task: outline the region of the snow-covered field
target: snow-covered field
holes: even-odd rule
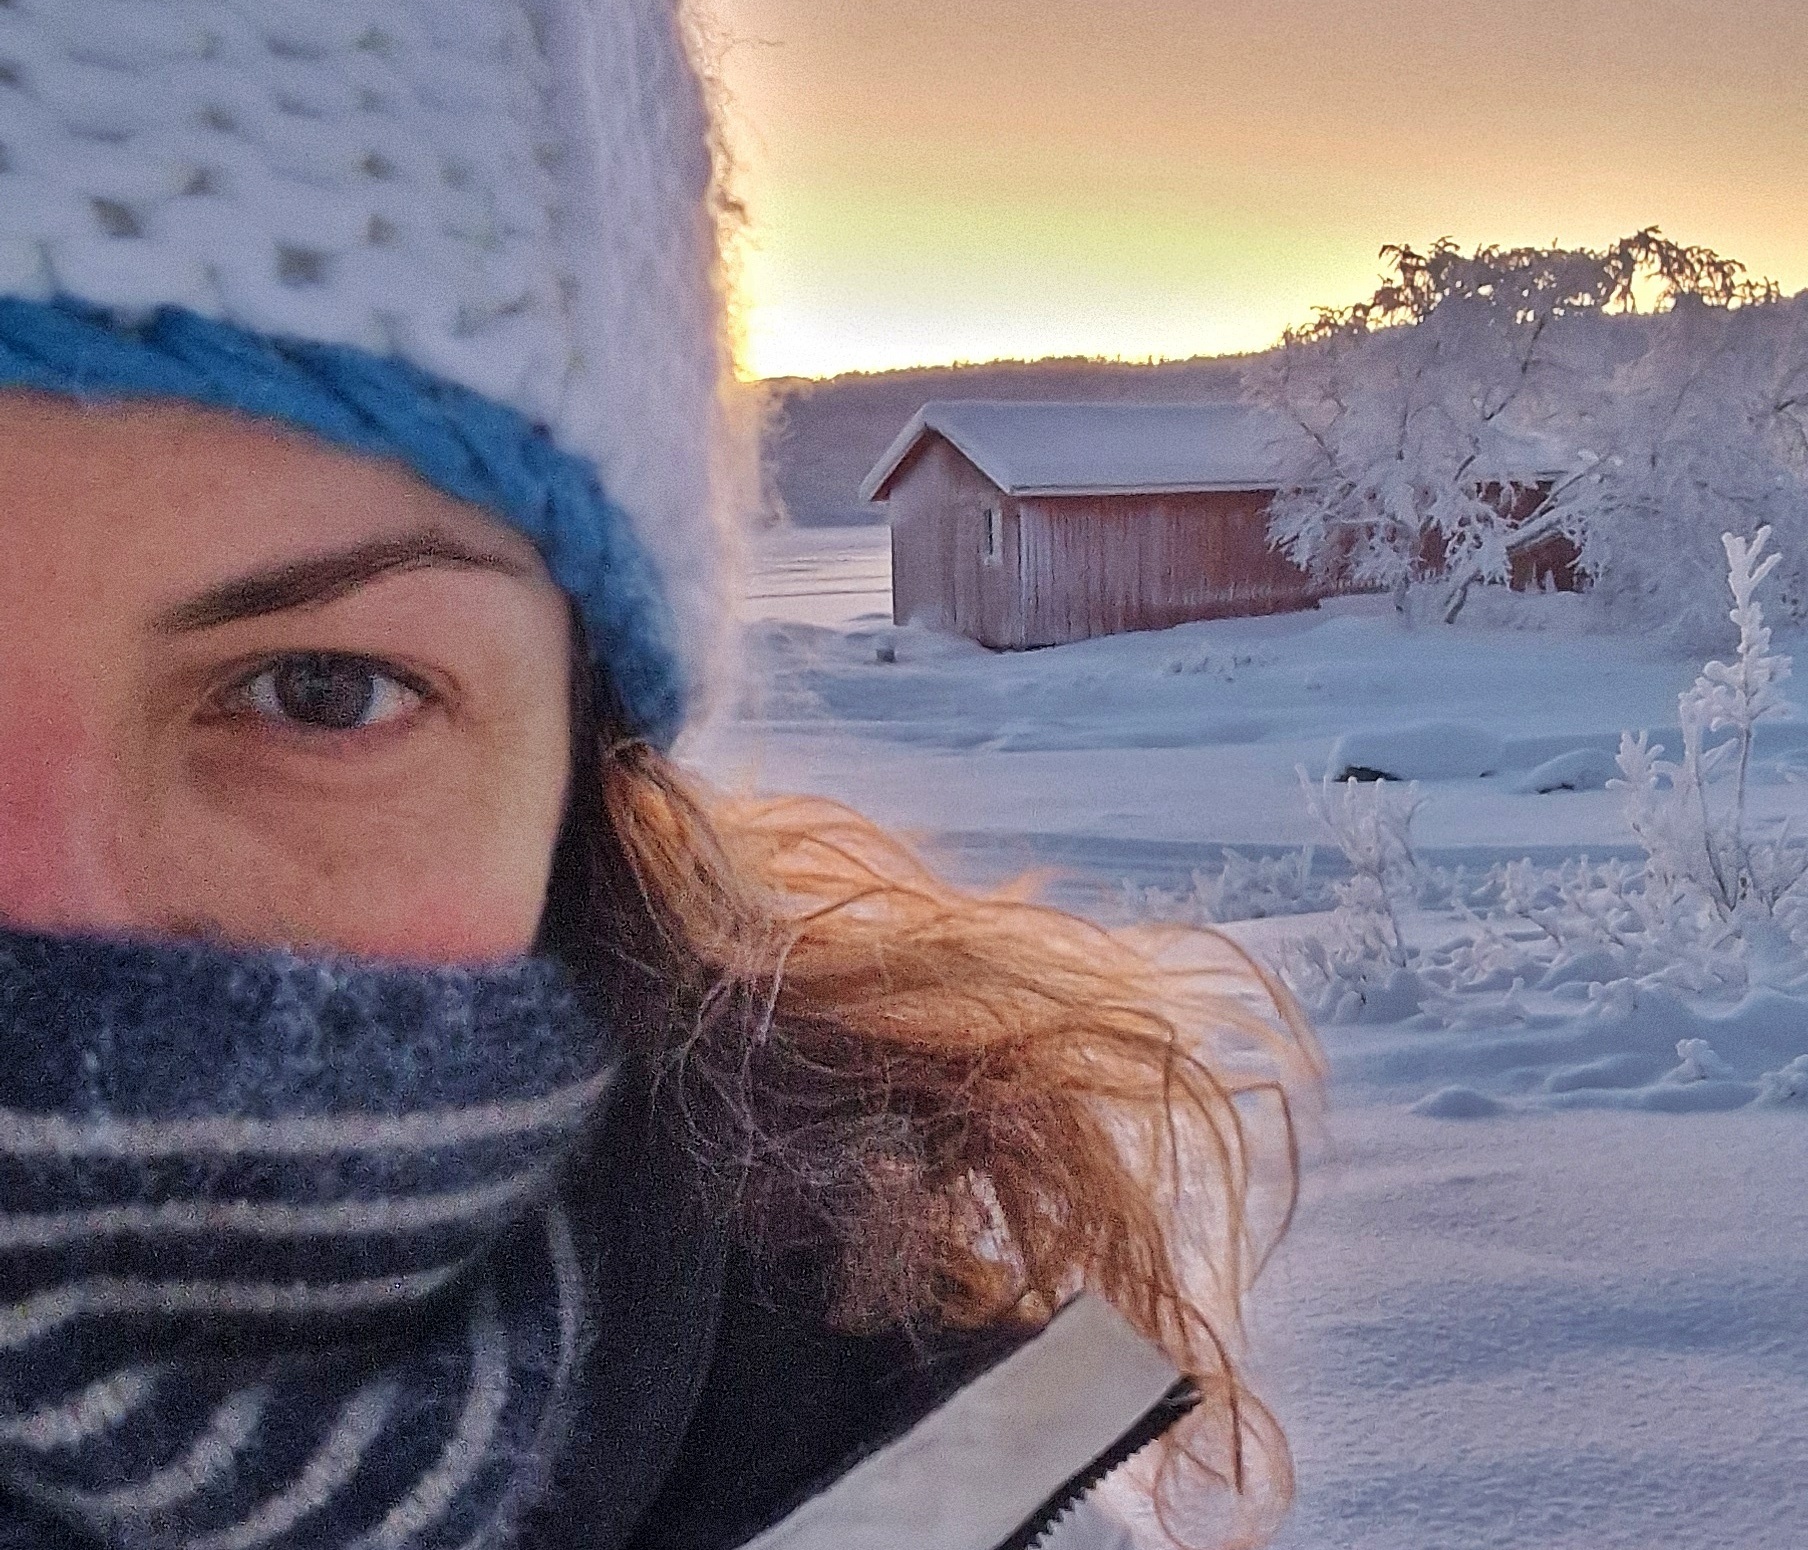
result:
[[[690,752],[727,783],[829,794],[919,835],[952,868],[976,880],[1045,867],[1054,898],[1101,915],[1287,916],[1233,929],[1280,957],[1349,926],[1325,912],[1353,868],[1313,821],[1295,772],[1349,763],[1422,779],[1414,879],[1398,903],[1400,967],[1352,992],[1345,979],[1318,986],[1334,1080],[1299,1222],[1258,1301],[1262,1369],[1299,1453],[1300,1504],[1280,1543],[1295,1550],[1669,1547],[1792,1550],[1808,1545],[1808,1061],[1808,988],[1784,949],[1738,958],[1706,939],[1680,967],[1667,957],[1678,926],[1644,911],[1622,793],[1600,789],[1624,728],[1677,749],[1677,699],[1699,664],[1637,640],[1586,633],[1569,596],[1517,600],[1505,620],[1476,607],[1459,628],[1403,629],[1380,600],[1347,599],[1314,614],[1206,624],[1007,657],[889,623],[884,528],[793,530],[759,539],[747,606],[749,677],[742,703]],[[1808,720],[1785,716],[1760,725],[1751,778],[1754,823],[1808,813]]]

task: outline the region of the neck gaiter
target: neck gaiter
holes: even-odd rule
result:
[[[152,1550],[488,1550],[503,1545],[561,1453],[593,1316],[594,1215],[568,1209],[567,1171],[598,1127],[620,1060],[615,1036],[579,1007],[557,966],[539,959],[491,969],[402,969],[191,944],[153,945],[0,932],[0,1545],[60,1543]]]

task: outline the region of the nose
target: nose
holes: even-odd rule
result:
[[[133,925],[120,865],[120,815],[116,778],[104,745],[65,704],[23,703],[13,695],[0,695],[0,922],[19,928],[50,931],[120,931]]]

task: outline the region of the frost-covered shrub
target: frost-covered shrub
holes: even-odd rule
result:
[[[1722,538],[1740,643],[1733,662],[1710,661],[1677,702],[1682,738],[1681,759],[1670,761],[1642,735],[1623,734],[1619,758],[1628,824],[1647,853],[1646,889],[1700,902],[1719,924],[1751,948],[1774,947],[1801,912],[1803,880],[1808,874],[1808,843],[1783,828],[1759,834],[1748,812],[1749,777],[1755,725],[1790,709],[1779,688],[1792,672],[1791,658],[1773,649],[1755,593],[1779,563],[1779,555],[1763,556],[1771,531],[1763,527],[1751,542],[1729,533]],[[1710,745],[1710,735],[1732,734]]]
[[[1276,856],[1249,856],[1228,847],[1223,853],[1222,866],[1216,875],[1194,873],[1194,890],[1203,920],[1214,923],[1310,913],[1329,908],[1332,902],[1331,884],[1314,876],[1314,849],[1311,845]]]
[[[1218,870],[1196,869],[1187,890],[1178,892],[1125,882],[1124,905],[1128,917],[1206,925],[1328,911],[1335,902],[1330,882],[1314,875],[1314,849],[1311,845],[1277,855],[1252,856],[1225,846]]]
[[[1808,1105],[1808,1054],[1797,1058],[1781,1069],[1760,1077],[1756,1105],[1768,1107],[1798,1104]]]
[[[1557,980],[1601,984],[1631,979],[1698,993],[1712,993],[1742,988],[1745,976],[1737,955],[1736,935],[1699,897],[1680,890],[1645,865],[1612,860],[1598,864],[1584,858],[1552,868],[1536,868],[1529,860],[1509,863],[1498,869],[1497,918],[1533,927],[1538,934],[1524,951],[1519,970],[1547,986]]]
[[[1677,1042],[1677,1053],[1680,1063],[1662,1079],[1667,1083],[1679,1085],[1703,1081],[1736,1079],[1737,1073],[1732,1066],[1717,1053],[1705,1038],[1688,1038]]]
[[[1407,1015],[1415,1006],[1410,970],[1412,954],[1401,923],[1401,911],[1413,903],[1420,874],[1411,831],[1421,802],[1416,785],[1400,787],[1386,781],[1335,783],[1329,773],[1315,787],[1303,769],[1298,772],[1308,809],[1343,854],[1351,876],[1332,885],[1335,906],[1323,928],[1293,943],[1284,971],[1318,1016],[1339,1021]]]

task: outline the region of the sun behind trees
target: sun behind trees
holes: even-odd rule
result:
[[[1808,292],[1792,297],[1708,248],[1678,245],[1651,227],[1603,249],[1482,247],[1467,255],[1446,238],[1424,253],[1403,245],[1382,250],[1389,273],[1371,298],[1291,330],[1251,382],[1253,393],[1304,428],[1307,444],[1275,509],[1271,533],[1282,550],[1316,574],[1391,592],[1400,607],[1454,621],[1478,586],[1507,582],[1516,557],[1559,539],[1607,619],[1633,627],[1664,621],[1698,634],[1720,622],[1714,583],[1723,561],[1718,535],[1772,526],[1784,556],[1776,606],[1790,620],[1808,615]]]

